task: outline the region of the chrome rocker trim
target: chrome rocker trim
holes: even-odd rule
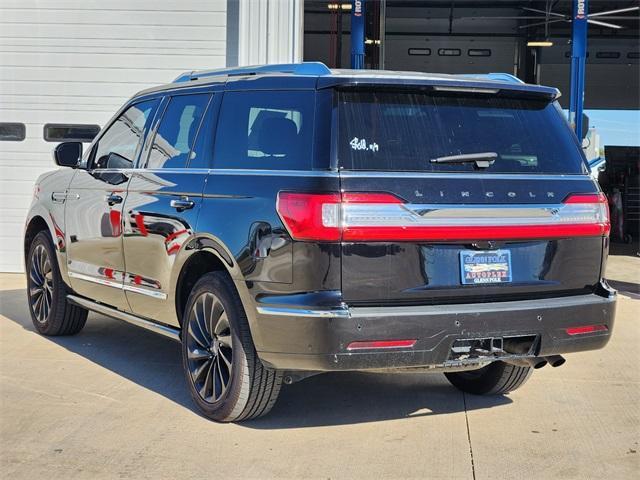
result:
[[[162,325],[104,305],[92,301],[75,295],[66,295],[69,302],[86,309],[92,311],[120,320],[165,336],[179,342],[180,340],[180,330],[169,326]]]

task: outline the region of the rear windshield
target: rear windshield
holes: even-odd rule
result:
[[[494,96],[467,96],[391,91],[356,91],[337,91],[339,107],[338,144],[337,150],[339,165],[348,170],[447,172],[575,174],[587,173],[578,146],[567,125],[554,104],[544,100],[509,98]],[[455,156],[471,154],[486,163],[454,158]]]

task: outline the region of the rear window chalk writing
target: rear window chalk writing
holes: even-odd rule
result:
[[[355,137],[349,142],[352,149],[360,151],[362,150],[366,150],[374,152],[379,152],[379,145],[374,142],[368,143],[366,139],[362,138],[362,139]]]

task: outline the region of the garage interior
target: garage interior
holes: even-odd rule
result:
[[[554,86],[562,92],[559,102],[564,109],[574,112],[579,98],[584,100],[579,110],[634,111],[640,110],[640,57],[639,2],[634,0],[614,1],[545,0],[509,1],[432,0],[422,1],[383,0],[364,2],[364,68],[459,74],[476,74],[492,72],[510,73],[527,83]],[[573,126],[582,137],[587,159],[606,158],[608,168],[600,173],[599,180],[610,201],[613,225],[612,240],[629,243],[639,234],[640,202],[638,167],[640,163],[639,126],[635,125],[637,136],[624,145],[601,145],[596,134],[589,135],[589,116],[568,114]],[[355,2],[307,0],[304,6],[304,59],[321,61],[333,68],[350,68],[352,48],[351,25]],[[578,8],[587,8],[585,22],[588,32],[573,31]],[[586,44],[584,72],[572,71],[572,60]]]
[[[396,1],[365,1],[365,68],[461,74],[496,72],[511,73],[526,82],[550,85],[558,88],[564,93],[560,103],[568,109],[570,69],[573,2],[566,0],[494,1],[488,2],[464,0]],[[639,29],[638,2],[633,0],[613,1],[592,1],[588,2],[590,15],[606,12],[618,12],[603,15],[597,24],[589,22],[585,101],[586,109],[640,109]],[[305,4],[304,27],[304,61],[321,61],[333,68],[350,68],[350,39],[351,3],[307,0]]]

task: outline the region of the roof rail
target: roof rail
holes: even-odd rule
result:
[[[463,74],[458,76],[482,80],[488,80],[501,81],[510,83],[525,84],[522,80],[512,74],[504,73],[496,72],[498,73],[476,74]]]
[[[297,75],[303,75],[318,76],[331,74],[331,70],[323,63],[319,62],[301,62],[303,63],[283,64],[275,64],[255,66],[224,68],[224,69],[196,71],[186,72],[177,77],[174,81],[174,83],[186,82],[208,77],[223,76],[257,75],[267,73],[285,73]]]

